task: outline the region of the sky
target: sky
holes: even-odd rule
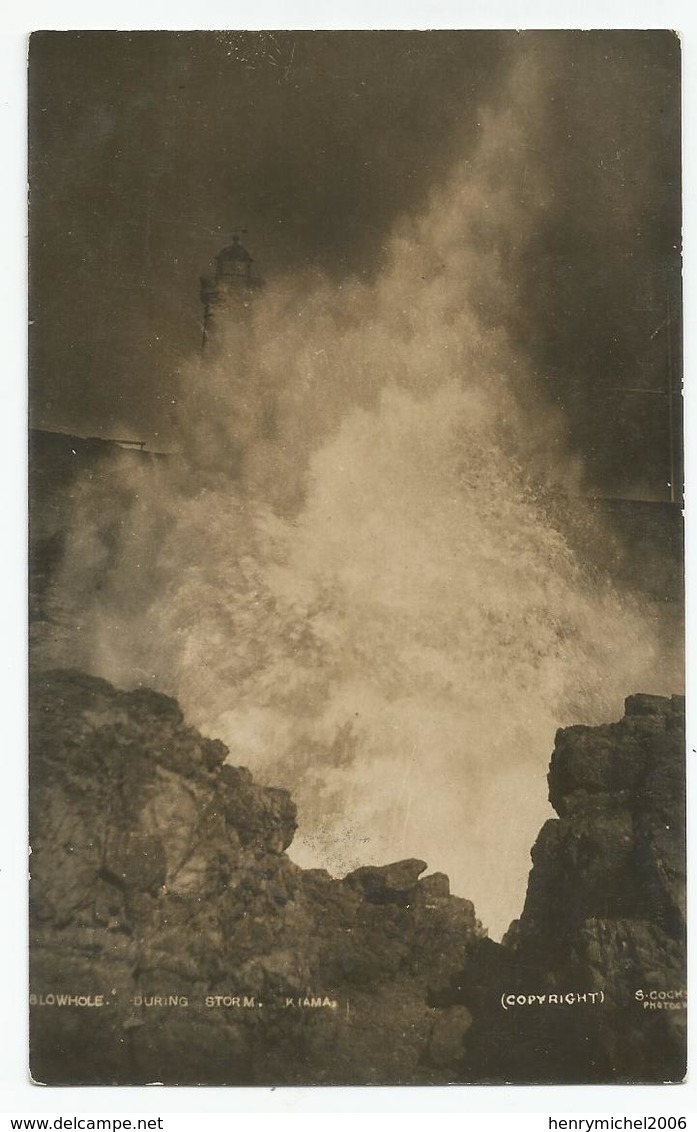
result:
[[[201,313],[197,281],[233,231],[240,231],[267,283],[289,272],[322,272],[334,284],[379,275],[393,227],[421,210],[452,167],[475,152],[485,108],[505,113],[509,72],[523,53],[537,55],[545,78],[530,118],[523,175],[543,188],[528,208],[520,235],[496,247],[514,281],[506,311],[497,312],[515,349],[524,355],[539,395],[561,409],[572,450],[580,455],[589,492],[667,499],[668,459],[668,373],[679,387],[680,283],[679,42],[668,32],[438,32],[36,33],[30,48],[30,131],[31,417],[33,425],[90,435],[134,437],[165,451],[173,445],[170,407],[183,363],[199,349]],[[494,242],[501,235],[494,226],[480,238]]]

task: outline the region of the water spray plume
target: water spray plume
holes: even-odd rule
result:
[[[542,403],[505,327],[518,253],[545,193],[540,170],[530,166],[527,131],[535,121],[536,76],[520,67],[512,75],[511,109],[482,113],[479,145],[432,194],[420,214],[402,218],[385,248],[383,269],[372,281],[335,284],[308,272],[271,281],[246,312],[219,320],[217,349],[184,366],[179,404],[179,458],[136,467],[123,458],[104,478],[82,484],[58,590],[66,623],[80,626],[52,643],[52,660],[80,665],[125,687],[146,683],[178,697],[191,723],[229,744],[231,762],[248,765],[263,782],[289,786],[299,806],[299,833],[290,851],[296,861],[340,873],[355,866],[414,855],[450,875],[453,890],[472,899],[483,922],[498,935],[522,906],[531,843],[547,812],[545,774],[556,727],[617,718],[630,691],[678,691],[679,667],[658,653],[653,630],[632,600],[577,560],[544,503],[549,486],[577,491],[581,471],[565,450],[563,429],[554,410]]]

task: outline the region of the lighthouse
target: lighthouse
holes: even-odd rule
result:
[[[215,274],[201,276],[201,299],[204,309],[202,349],[206,349],[216,336],[216,324],[224,313],[228,312],[234,317],[240,319],[244,318],[255,294],[263,285],[263,281],[254,275],[252,267],[254,260],[240,240],[239,236],[234,234],[231,243],[223,248],[215,258]]]

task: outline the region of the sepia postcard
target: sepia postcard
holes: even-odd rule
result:
[[[30,1060],[32,1080],[47,1085],[323,1085],[681,1083],[686,1073],[685,818],[680,39],[668,31],[73,32],[35,31],[29,45],[30,323]]]

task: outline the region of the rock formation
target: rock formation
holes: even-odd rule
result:
[[[105,681],[62,670],[37,676],[32,693],[31,775],[32,1073],[46,1083],[134,1083],[281,1084],[442,1082],[450,1079],[470,1017],[464,1008],[443,1013],[427,1003],[427,989],[464,962],[465,945],[482,933],[470,902],[450,895],[447,878],[437,873],[420,879],[426,863],[414,860],[358,869],[341,881],[320,870],[301,870],[285,854],[295,829],[295,808],[287,792],[256,784],[248,770],[227,764],[228,749],[186,726],[175,700],[150,691],[119,692]]]
[[[457,1073],[462,1080],[547,1082],[676,1081],[684,1077],[686,1061],[684,699],[638,695],[627,698],[622,721],[599,727],[572,727],[558,732],[548,778],[550,800],[560,818],[547,821],[536,841],[524,910],[499,946],[486,939],[469,947],[466,964],[446,994],[432,996],[432,1001],[468,1007],[475,1020],[465,1039],[465,1053]]]
[[[685,1065],[684,753],[682,700],[633,695],[620,723],[559,731],[549,774],[550,798],[559,816],[545,824],[535,846],[525,907],[501,945],[486,939],[470,902],[450,895],[448,879],[416,859],[358,869],[342,880],[295,865],[286,855],[297,821],[289,793],[257,783],[246,769],[229,765],[227,747],[187,727],[175,700],[148,690],[125,692],[78,672],[53,671],[36,676],[31,699],[31,907],[32,1073],[45,1083],[315,1084],[679,1080]]]

